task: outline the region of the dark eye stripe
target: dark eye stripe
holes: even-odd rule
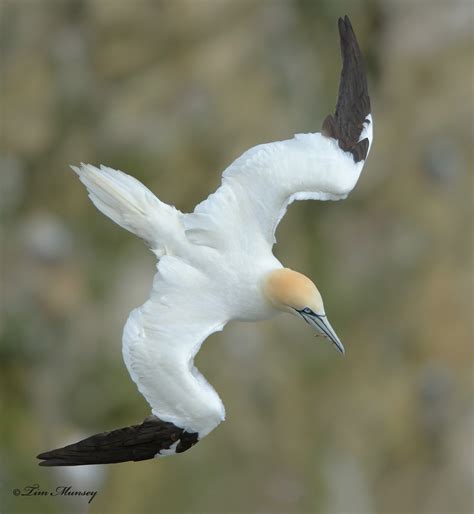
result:
[[[302,315],[309,315],[313,317],[320,318],[324,318],[327,316],[324,314],[317,314],[309,308],[307,307],[305,308],[300,310],[296,309],[294,309],[296,312]]]

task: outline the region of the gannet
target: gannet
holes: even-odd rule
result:
[[[149,300],[130,313],[123,332],[123,358],[132,379],[151,407],[152,413],[143,423],[94,435],[76,443],[38,455],[42,466],[67,466],[138,461],[185,452],[218,426],[225,418],[224,406],[218,394],[194,365],[194,358],[206,338],[216,331],[221,331],[229,320],[254,321],[268,319],[282,312],[287,312],[305,321],[344,353],[344,347],[328,321],[320,292],[309,278],[282,265],[272,253],[275,231],[289,204],[296,200],[344,200],[357,183],[372,143],[373,125],[363,60],[348,16],[338,21],[342,59],[339,93],[335,113],[324,118],[321,132],[295,135],[292,139],[258,145],[245,152],[224,171],[220,187],[190,213],[186,214],[162,202],[138,180],[122,172],[103,166],[97,168],[88,164],[72,167],[88,190],[89,197],[99,210],[119,225],[143,239],[159,260]]]

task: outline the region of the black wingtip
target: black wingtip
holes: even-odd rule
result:
[[[58,451],[59,450],[51,450],[53,451],[49,451],[38,454],[36,458],[42,461],[37,464],[40,466],[54,466],[65,465],[64,463],[64,459],[56,458],[54,453]]]
[[[349,31],[353,33],[353,29],[352,24],[349,17],[345,14],[344,17],[340,17],[338,20],[338,26],[340,35],[344,34]]]
[[[334,115],[328,115],[323,123],[322,130],[323,135],[337,140],[340,148],[345,151],[352,153],[355,163],[366,159],[370,142],[366,139],[359,141],[363,126],[370,111],[370,101],[364,64],[357,40],[349,17],[346,15],[338,19],[338,26],[340,38],[340,44],[342,59],[342,66],[338,98]]]
[[[347,15],[342,16],[344,17],[339,17],[338,22],[339,30],[340,32],[344,30],[347,23],[351,24],[350,23],[350,21]]]
[[[340,17],[338,20],[338,27],[339,33],[341,40],[346,37],[348,32],[351,31],[353,32],[352,25],[347,15],[343,16],[345,17]]]
[[[76,465],[74,464],[70,464],[66,462],[59,459],[49,459],[38,463],[39,466],[46,467],[65,466]]]
[[[40,459],[39,466],[69,466],[118,463],[129,461],[140,461],[154,458],[163,450],[168,450],[174,445],[175,453],[181,453],[187,450],[197,443],[199,439],[197,432],[189,432],[169,422],[165,422],[154,416],[150,416],[141,425],[135,425],[97,434],[64,447],[40,453],[36,458]]]

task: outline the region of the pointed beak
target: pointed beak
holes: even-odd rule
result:
[[[310,314],[300,313],[306,322],[312,326],[320,333],[325,337],[331,341],[344,356],[345,350],[343,345],[325,315]]]

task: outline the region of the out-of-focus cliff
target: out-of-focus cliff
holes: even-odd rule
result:
[[[85,512],[84,502],[46,497],[13,497],[11,489],[37,483],[44,489],[65,485],[99,490],[90,513],[185,512],[446,513],[472,512],[473,466],[472,332],[473,8],[469,1],[253,1],[241,0],[134,1],[119,0],[62,1],[0,0],[1,85],[0,199],[2,267],[0,341],[0,510],[7,512]],[[348,352],[344,359],[300,322],[287,316],[255,325],[233,323],[207,341],[196,362],[226,403],[227,421],[189,453],[171,459],[94,468],[52,470],[36,467],[36,453],[99,431],[141,421],[149,409],[130,380],[121,359],[121,329],[129,311],[147,298],[155,263],[143,244],[96,212],[68,164],[81,162],[102,163],[137,176],[164,201],[188,211],[217,187],[223,168],[250,146],[320,129],[322,118],[334,109],[340,66],[336,17],[348,13],[367,59],[375,128],[374,146],[357,188],[345,202],[309,202],[293,204],[278,230],[277,256],[288,266],[312,276],[324,294],[327,311]]]

